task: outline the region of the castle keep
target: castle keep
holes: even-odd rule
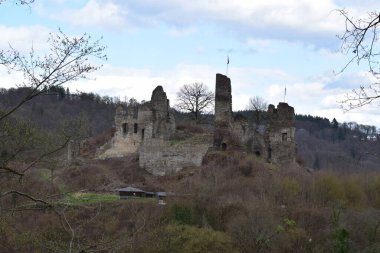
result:
[[[289,164],[295,161],[296,152],[295,133],[295,119],[294,108],[285,103],[279,103],[276,109],[274,105],[269,105],[267,113],[267,123],[261,127],[261,131],[249,125],[248,120],[243,116],[239,115],[233,116],[232,108],[231,79],[221,74],[216,74],[215,95],[215,113],[213,137],[213,143],[205,141],[201,143],[172,143],[171,138],[176,132],[176,128],[174,116],[170,111],[170,105],[165,92],[161,86],[157,86],[152,93],[151,100],[140,105],[130,105],[126,111],[121,105],[116,109],[115,121],[116,131],[114,137],[106,144],[99,149],[97,157],[101,159],[112,157],[121,157],[131,153],[139,153],[139,166],[156,175],[164,175],[179,171],[185,167],[200,166],[204,157],[209,150],[239,150],[256,154],[268,162],[281,165]]]

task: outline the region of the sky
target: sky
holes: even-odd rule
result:
[[[69,36],[79,36],[86,32],[93,38],[102,38],[101,43],[106,46],[108,60],[103,63],[102,69],[92,74],[88,80],[81,80],[65,85],[72,91],[83,91],[129,99],[133,97],[140,101],[150,99],[151,93],[157,85],[162,85],[173,106],[176,102],[176,94],[182,85],[201,81],[211,90],[215,90],[215,73],[226,74],[227,56],[230,60],[228,74],[232,83],[233,111],[246,109],[250,97],[258,96],[275,105],[284,101],[284,91],[286,86],[285,101],[295,108],[296,114],[308,114],[325,117],[343,122],[355,121],[359,123],[380,126],[379,102],[344,114],[339,101],[354,88],[370,83],[367,66],[352,64],[341,74],[350,57],[341,53],[341,41],[336,37],[344,31],[344,19],[337,10],[345,8],[352,16],[360,17],[380,8],[380,1],[368,0],[235,0],[228,1],[220,0],[36,0],[30,7],[18,6],[11,0],[0,4],[0,49],[6,49],[9,45],[26,54],[32,46],[37,51],[44,51],[49,33],[57,33],[60,28]],[[8,73],[0,67],[0,87],[13,88],[19,77]]]

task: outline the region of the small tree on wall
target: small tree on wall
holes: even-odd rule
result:
[[[194,83],[190,84],[186,84],[182,86],[179,92],[177,92],[177,102],[176,107],[181,111],[190,113],[198,123],[200,119],[200,116],[208,110],[210,110],[214,103],[214,93],[208,90],[207,86],[202,83]]]
[[[264,112],[267,110],[268,104],[264,99],[258,96],[254,96],[256,97],[251,97],[249,100],[249,105],[248,103],[247,109],[253,111],[253,120],[257,128],[259,126],[262,121]]]

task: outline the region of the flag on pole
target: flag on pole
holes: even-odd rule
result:
[[[229,64],[230,60],[229,61],[229,56],[227,56],[227,66]]]

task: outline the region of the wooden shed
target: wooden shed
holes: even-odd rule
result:
[[[143,198],[147,196],[146,192],[138,188],[132,187],[129,186],[129,187],[118,189],[120,197],[120,199],[137,198]]]

